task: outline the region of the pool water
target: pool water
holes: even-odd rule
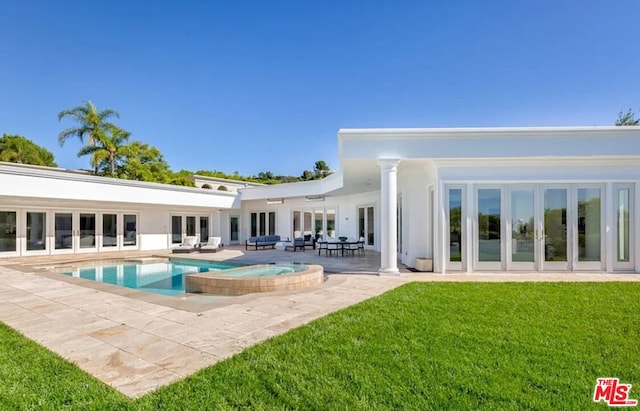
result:
[[[251,266],[244,268],[240,266],[208,261],[185,260],[173,259],[167,262],[163,262],[142,264],[133,262],[112,263],[95,265],[88,267],[79,267],[71,271],[63,271],[61,274],[119,286],[162,295],[177,296],[185,294],[185,275],[216,271],[226,276],[243,277],[275,276],[304,270],[307,266],[286,264],[281,264],[255,267]]]

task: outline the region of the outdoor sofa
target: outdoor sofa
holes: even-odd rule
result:
[[[253,236],[248,238],[245,243],[245,248],[247,251],[249,247],[255,247],[256,251],[260,246],[263,250],[266,246],[267,247],[275,248],[276,243],[283,241],[288,241],[289,238],[283,239],[278,235],[264,235],[262,236]]]

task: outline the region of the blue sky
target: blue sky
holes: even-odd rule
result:
[[[276,174],[299,175],[320,159],[337,169],[337,132],[339,128],[612,125],[619,111],[631,108],[640,112],[640,0],[437,1],[108,1],[43,1],[21,0],[0,4],[0,133],[21,134],[50,149],[62,168],[88,168],[88,158],[75,158],[81,143],[70,140],[60,149],[56,135],[72,123],[57,121],[57,112],[91,99],[100,109],[111,108],[120,112],[119,125],[132,132],[132,137],[158,147],[174,170],[212,169],[249,175],[269,170]]]

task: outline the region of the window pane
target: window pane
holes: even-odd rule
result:
[[[54,228],[55,232],[55,249],[69,249],[73,248],[72,216],[72,213],[56,213],[55,216]]]
[[[315,211],[315,219],[314,223],[315,237],[316,240],[320,239],[323,235],[324,234],[323,223],[323,215],[324,215],[323,211]]]
[[[80,248],[92,248],[96,246],[95,238],[96,222],[96,218],[95,214],[80,214]]]
[[[327,210],[327,235],[332,238],[335,238],[336,234],[336,211],[333,209],[329,209],[331,210]]]
[[[293,211],[293,219],[292,223],[293,231],[293,238],[297,238],[300,237],[301,233],[301,215],[300,211]]]
[[[16,212],[0,211],[0,252],[15,252],[17,243],[16,240]]]
[[[251,230],[250,235],[253,236],[257,236],[257,213],[251,213],[250,218]]]
[[[199,221],[200,223],[200,242],[207,242],[209,237],[209,218],[207,217],[200,217]]]
[[[374,208],[372,207],[368,207],[367,210],[367,245],[374,245],[375,238],[374,221]]]
[[[616,221],[617,229],[617,234],[616,238],[617,244],[617,262],[629,262],[630,223],[630,188],[618,189],[618,205]]]
[[[231,217],[230,222],[231,236],[230,240],[233,241],[238,241],[238,233],[239,229],[238,218],[236,217]]]
[[[566,217],[567,203],[567,189],[546,189],[544,193],[544,222],[545,260],[550,262],[554,261],[567,262],[567,221]]]
[[[262,236],[266,234],[266,213],[262,212],[260,213],[259,214],[259,235]]]
[[[268,219],[269,219],[268,230],[268,235],[275,235],[276,228],[276,221],[275,223],[276,213],[274,212],[269,212]]]
[[[195,236],[196,234],[196,217],[194,216],[187,216],[186,219],[186,235],[189,236]]]
[[[306,211],[303,213],[304,225],[304,235],[311,235],[312,233],[312,222],[311,224],[312,218],[312,212],[310,211]]]
[[[136,215],[126,215],[126,213],[123,217],[124,225],[124,235],[123,244],[126,246],[135,246],[137,243],[137,219]]]
[[[478,189],[478,232],[479,250],[478,261],[501,261],[501,193],[500,189]]]
[[[27,231],[26,235],[27,247],[26,245],[27,250],[46,250],[46,217],[45,213],[35,212],[27,212]]]
[[[182,243],[182,217],[180,216],[172,216],[172,243],[174,244],[178,244]]]
[[[462,221],[462,189],[449,189],[449,241],[450,245],[449,260],[452,262],[462,262],[462,257],[461,253],[462,247],[461,241],[462,239],[461,233]]]
[[[117,215],[113,214],[103,214],[102,218],[103,222],[103,226],[102,247],[113,247],[117,246]]]
[[[590,189],[578,189],[578,257],[579,261],[600,261],[601,241],[601,206],[600,189],[596,188]]]
[[[512,242],[511,260],[514,262],[534,262],[534,251],[535,245],[534,232],[534,205],[535,193],[533,189],[516,189],[511,192],[511,220]]]

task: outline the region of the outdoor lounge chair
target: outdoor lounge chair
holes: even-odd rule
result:
[[[173,253],[189,253],[197,251],[198,238],[195,236],[186,236],[180,245],[172,250]]]
[[[208,242],[200,247],[199,250],[200,253],[208,253],[217,252],[218,248],[220,248],[221,242],[221,237],[209,237]]]

